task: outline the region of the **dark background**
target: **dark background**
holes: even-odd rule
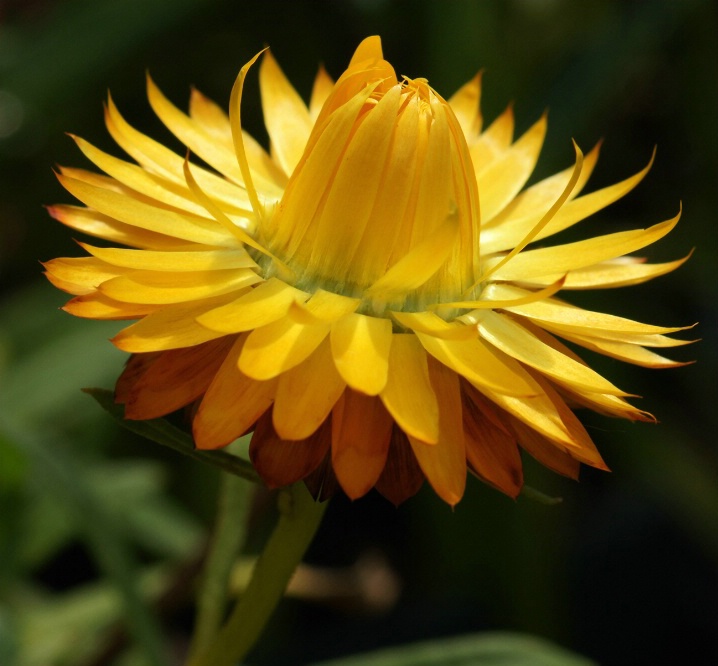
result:
[[[541,635],[607,665],[718,664],[718,451],[716,445],[716,350],[718,138],[718,6],[709,0],[445,0],[327,0],[312,2],[195,0],[0,0],[0,413],[16,436],[0,436],[0,653],[24,654],[27,627],[53,627],[36,618],[80,589],[105,589],[112,573],[88,541],[71,477],[106,499],[108,515],[122,507],[117,536],[125,546],[128,561],[139,569],[186,560],[211,521],[216,475],[121,432],[78,388],[89,385],[111,386],[124,358],[105,341],[117,327],[78,321],[56,310],[64,298],[42,280],[39,260],[80,254],[67,229],[49,219],[41,205],[71,201],[52,175],[53,164],[87,166],[64,131],[75,133],[118,155],[102,124],[102,104],[108,89],[131,124],[176,147],[150,111],[143,92],[146,70],[170,98],[182,107],[192,84],[225,107],[237,70],[267,43],[300,93],[307,98],[319,62],[338,77],[362,37],[381,34],[386,56],[401,75],[423,76],[446,97],[481,69],[485,70],[482,108],[487,122],[513,101],[520,134],[548,107],[549,133],[535,179],[572,163],[572,136],[585,151],[603,138],[602,155],[588,190],[620,180],[643,168],[657,144],[657,160],[647,179],[629,196],[580,226],[586,235],[647,226],[674,216],[682,201],[684,217],[668,238],[643,252],[660,262],[696,253],[678,272],[635,288],[571,296],[574,302],[656,324],[700,326],[686,336],[703,338],[696,346],[674,350],[674,357],[698,364],[667,371],[651,371],[584,354],[588,361],[622,387],[643,397],[639,406],[659,416],[660,425],[632,424],[587,414],[583,418],[613,473],[585,471],[579,484],[551,475],[527,460],[527,483],[565,501],[553,508],[521,498],[515,503],[471,479],[464,501],[452,512],[427,489],[397,510],[378,497],[334,503],[309,557],[314,564],[349,565],[367,551],[381,552],[403,585],[397,605],[378,614],[351,602],[338,609],[321,603],[286,602],[253,656],[256,664],[298,664],[395,643],[490,629],[508,629]],[[249,76],[242,116],[253,135],[265,142],[255,74]],[[189,618],[181,609],[167,614],[167,629],[180,644]]]

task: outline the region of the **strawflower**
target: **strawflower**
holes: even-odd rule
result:
[[[148,99],[157,116],[188,150],[181,156],[130,126],[109,99],[105,119],[110,134],[135,163],[116,158],[75,136],[78,147],[105,175],[63,167],[58,179],[84,206],[52,205],[51,215],[71,228],[126,248],[80,244],[91,256],[48,261],[46,274],[56,286],[76,296],[64,306],[73,315],[96,319],[138,320],[113,338],[114,345],[132,355],[115,388],[127,419],[152,419],[187,407],[197,448],[214,450],[251,431],[250,460],[270,488],[302,481],[321,499],[339,487],[352,499],[374,488],[397,505],[416,492],[426,479],[444,501],[454,506],[464,494],[467,471],[514,498],[523,485],[521,448],[558,473],[577,478],[581,462],[603,470],[607,467],[572,409],[580,405],[610,416],[642,421],[654,418],[626,402],[629,395],[589,367],[564,341],[629,363],[658,368],[680,365],[650,350],[685,344],[666,335],[682,329],[650,325],[570,305],[557,292],[635,285],[674,270],[683,260],[654,264],[629,255],[664,237],[677,224],[678,216],[648,228],[605,234],[561,245],[545,240],[590,216],[630,192],[651,166],[620,182],[580,196],[598,158],[598,146],[584,156],[576,146],[574,165],[525,189],[547,132],[544,116],[515,141],[510,107],[484,130],[479,108],[481,78],[477,76],[446,101],[423,79],[399,78],[383,56],[378,36],[362,41],[346,70],[335,83],[320,69],[307,107],[267,50],[262,56],[258,77],[271,150],[267,152],[241,128],[240,107],[245,76],[259,55],[242,68],[231,95],[229,115],[195,90],[186,116],[148,79]]]

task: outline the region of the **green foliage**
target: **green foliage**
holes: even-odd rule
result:
[[[484,634],[424,642],[368,653],[346,658],[322,662],[315,666],[475,666],[479,664],[485,666],[595,666],[594,662],[564,650],[544,640],[524,635],[505,632],[486,632]]]

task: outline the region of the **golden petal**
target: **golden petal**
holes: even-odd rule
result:
[[[337,370],[347,384],[353,389],[368,395],[378,395],[384,388],[387,382],[390,350],[392,339],[392,325],[388,319],[373,317],[355,313],[347,313],[333,324],[330,335],[332,353]]]
[[[132,353],[140,353],[180,348],[193,346],[226,335],[223,333],[210,330],[198,324],[196,317],[234,297],[234,293],[213,298],[203,299],[199,302],[181,303],[162,306],[147,306],[155,309],[138,322],[124,329],[113,338],[112,342],[121,350]]]
[[[177,249],[185,247],[188,243],[180,239],[125,224],[88,208],[68,205],[55,205],[48,207],[49,214],[54,218],[69,227],[91,236],[97,237],[131,247],[162,250]]]
[[[483,311],[480,316],[478,327],[479,334],[498,349],[526,365],[533,368],[560,383],[578,387],[584,390],[622,396],[627,395],[589,367],[550,347],[521,325],[507,316],[497,313]]]
[[[313,122],[306,106],[277,63],[270,51],[265,51],[259,73],[259,80],[265,124],[269,135],[273,155],[287,176],[291,175],[302,156],[313,126]]]
[[[475,77],[465,84],[447,100],[460,125],[463,132],[470,144],[474,142],[481,131],[482,119],[480,109],[482,73],[480,71]]]
[[[329,342],[325,339],[313,353],[301,363],[279,376],[275,402],[272,414],[274,428],[279,437],[286,440],[299,440],[307,438],[315,432],[328,416],[344,391],[346,384],[335,367]]]
[[[394,334],[390,350],[387,382],[380,396],[383,404],[403,431],[429,444],[434,444],[438,441],[439,431],[439,402],[430,381],[428,370],[427,354],[414,334]]]
[[[512,106],[508,106],[502,114],[495,119],[492,123],[478,138],[470,147],[470,154],[476,173],[479,173],[490,164],[511,145],[514,129],[514,115]]]
[[[439,415],[439,440],[434,446],[409,435],[409,442],[423,472],[437,494],[452,507],[460,501],[464,494],[467,468],[462,415],[461,396],[459,378],[451,369],[429,358],[429,371],[432,385],[436,394],[441,396]]]
[[[136,270],[126,275],[114,278],[103,283],[100,288],[103,293],[113,299],[126,302],[153,304],[171,304],[213,297],[241,290],[260,281],[260,277],[249,269],[225,269],[223,270],[174,273]]]
[[[527,132],[485,168],[477,172],[477,181],[480,199],[482,223],[486,224],[512,201],[524,185],[535,168],[547,130],[547,119],[545,113]]]
[[[250,292],[223,306],[214,309],[198,317],[198,322],[210,329],[228,333],[247,331],[267,325],[285,316],[292,302],[306,300],[308,294],[293,287],[274,277],[253,288]]]
[[[676,217],[644,229],[618,232],[589,239],[551,247],[523,251],[490,275],[493,281],[526,281],[538,276],[552,275],[567,273],[575,269],[593,265],[640,249],[657,241],[669,233],[676,225],[680,217],[680,212]],[[500,262],[499,258],[487,260],[487,271],[491,271],[492,266]]]
[[[213,220],[185,213],[179,213],[138,201],[113,191],[85,183],[59,174],[58,178],[64,187],[74,196],[88,206],[103,214],[122,222],[139,228],[191,242],[214,246],[237,247],[237,241]]]
[[[257,380],[267,380],[278,376],[303,362],[319,346],[329,333],[330,323],[320,323],[308,324],[298,323],[288,316],[256,329],[250,333],[239,360],[239,368],[247,375]]]
[[[204,246],[198,246],[195,250],[175,251],[162,251],[140,250],[95,247],[84,243],[79,243],[88,253],[108,263],[119,267],[166,272],[204,271],[246,268],[257,268],[257,264],[251,258],[244,248],[240,248],[213,250],[208,249]]]
[[[261,382],[249,378],[238,369],[237,364],[246,336],[239,336],[235,341],[206,391],[193,420],[193,434],[196,446],[200,449],[216,449],[227,445],[248,431],[271,406],[277,387],[276,380]]]

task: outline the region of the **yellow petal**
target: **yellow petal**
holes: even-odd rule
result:
[[[123,303],[109,298],[96,291],[72,299],[61,308],[74,316],[103,320],[113,320],[136,319],[155,311],[162,306],[152,305]]]
[[[247,331],[269,324],[285,316],[292,302],[306,299],[308,294],[288,285],[284,282],[276,278],[272,278],[259,285],[246,294],[228,304],[210,311],[198,318],[198,322],[210,329],[228,333]]]
[[[349,313],[340,318],[333,324],[330,335],[332,353],[338,372],[350,387],[367,395],[378,395],[384,388],[387,382],[390,348],[392,340],[392,326],[390,320],[353,313]]]
[[[272,154],[288,177],[292,174],[302,155],[312,129],[313,123],[306,106],[277,63],[270,51],[266,51],[260,67],[259,79],[265,123],[271,142]]]
[[[298,322],[310,325],[318,323],[333,323],[345,315],[354,312],[360,304],[360,300],[321,289],[318,289],[305,304],[294,300],[290,305],[289,316]]]
[[[442,339],[425,333],[417,332],[417,336],[426,351],[439,361],[479,388],[483,387],[495,392],[507,395],[522,396],[528,396],[533,394],[533,388],[524,381],[520,375],[516,375],[509,367],[492,352],[483,340],[478,339],[464,340]]]
[[[534,320],[558,325],[561,330],[574,331],[578,333],[593,335],[600,331],[608,331],[635,334],[664,334],[685,330],[681,327],[663,327],[651,325],[604,313],[584,309],[552,298],[544,300],[520,305],[499,306],[508,311]],[[483,294],[490,300],[510,300],[530,293],[525,290],[509,285],[494,284],[487,287]]]
[[[575,199],[564,204],[551,220],[536,236],[536,240],[548,237],[565,229],[601,210],[626,195],[640,183],[651,168],[656,152],[643,170],[620,182]],[[520,195],[507,211],[507,216],[501,215],[495,220],[496,226],[483,232],[482,237],[482,251],[487,254],[512,248],[538,221],[537,210],[542,210],[544,203],[537,200],[539,196],[526,196],[525,202]],[[586,156],[590,173],[597,157],[597,150],[595,157],[591,154]],[[574,196],[585,181],[583,177],[574,190]],[[528,195],[532,190],[528,190],[524,195]],[[535,206],[533,210],[528,206]]]
[[[334,86],[334,82],[328,74],[323,66],[320,66],[319,70],[315,78],[309,105],[309,111],[312,121],[316,120],[322,107],[331,93]]]
[[[223,336],[224,333],[209,330],[196,322],[196,317],[233,297],[233,293],[201,301],[166,306],[149,314],[140,321],[124,329],[111,340],[118,348],[131,353],[141,353],[193,346]]]
[[[380,395],[383,404],[404,432],[430,444],[436,444],[439,436],[439,404],[429,378],[428,365],[426,353],[414,334],[394,334],[390,350],[387,383]]]
[[[568,273],[574,269],[585,267],[635,251],[653,243],[666,235],[674,228],[680,217],[680,213],[675,217],[643,230],[634,230],[614,233],[552,247],[524,251],[514,257],[499,269],[492,273],[492,281],[530,280],[532,277]],[[501,260],[489,259],[487,263],[487,271],[491,271],[491,266]]]
[[[365,284],[371,280],[372,276],[363,275],[361,270],[352,271],[351,266],[362,267],[363,261],[360,256],[355,258],[359,244],[363,236],[374,231],[370,224],[372,219],[384,230],[387,225],[382,212],[375,209],[375,201],[383,182],[384,167],[391,143],[395,118],[400,104],[401,86],[397,85],[390,89],[366,116],[354,133],[334,171],[326,199],[314,223],[313,245],[307,269],[313,274],[321,276],[348,275],[350,281]],[[347,211],[351,211],[351,223],[347,224]],[[343,248],[341,252],[331,251],[336,246]]]
[[[455,93],[449,98],[448,102],[459,123],[464,134],[470,145],[476,138],[481,131],[482,119],[480,111],[481,87],[482,74],[480,71],[475,77],[465,84]]]
[[[332,467],[342,488],[350,499],[356,499],[364,495],[375,485],[383,470],[387,459],[393,424],[392,418],[378,399],[348,389],[332,411]]]
[[[257,283],[262,279],[255,273],[247,269],[176,273],[145,271],[133,271],[130,275],[118,277],[103,283],[101,291],[112,299],[126,302],[167,304],[177,303],[211,297],[229,293]]]
[[[684,258],[670,262],[653,264],[643,262],[640,258],[632,257],[621,257],[574,270],[565,276],[563,289],[583,289],[612,288],[636,285],[666,274],[678,268],[691,256],[692,252]],[[556,274],[547,274],[540,276],[535,276],[526,281],[539,286],[552,283],[561,276]]]
[[[134,165],[112,156],[98,149],[88,142],[78,137],[72,136],[78,146],[85,156],[106,173],[127,187],[131,188],[141,194],[151,198],[161,204],[202,216],[206,216],[206,212],[203,207],[197,204],[186,189],[180,187],[173,182],[156,175],[152,175],[140,166]],[[223,203],[232,212],[248,215],[250,211],[248,207],[244,208]],[[246,198],[238,189],[238,199]]]
[[[389,269],[386,273],[369,287],[364,293],[366,298],[384,300],[388,300],[394,297],[405,294],[421,286],[434,275],[445,261],[454,247],[459,229],[459,220],[453,216],[448,216],[438,228]]]
[[[477,181],[479,193],[482,220],[484,224],[488,222],[511,202],[522,188],[534,169],[545,137],[547,125],[546,114],[537,122],[507,150],[493,161],[484,169],[477,172]]]
[[[470,147],[470,154],[476,172],[478,173],[485,168],[511,145],[514,128],[514,118],[513,109],[510,105],[501,115],[496,118],[493,122],[478,138]]]
[[[430,445],[409,435],[409,440],[413,451],[425,476],[438,495],[453,507],[460,501],[464,493],[466,481],[466,459],[462,415],[462,409],[459,379],[455,373],[440,363],[430,359],[429,366],[431,382],[435,392],[441,396],[439,419],[439,439],[435,445]]]
[[[372,92],[373,88],[369,87],[361,93],[355,96],[331,115],[325,127],[293,173],[287,186],[281,204],[267,222],[270,236],[286,242],[273,248],[279,254],[289,259],[299,253],[298,259],[305,265],[310,257],[312,238],[304,238],[325,195],[325,191],[330,184],[327,177],[341,158],[345,146],[358,114],[365,102]]]
[[[225,149],[189,117],[174,106],[161,92],[148,75],[147,80],[147,93],[150,104],[158,117],[175,136],[194,153],[226,177],[238,184],[243,184],[244,180],[233,152]]]
[[[349,68],[355,67],[356,65],[368,60],[370,61],[383,58],[383,53],[381,43],[381,39],[378,35],[373,35],[362,40],[356,49],[350,61]]]
[[[286,440],[302,440],[313,434],[327,417],[344,391],[346,384],[335,368],[329,343],[326,339],[307,359],[290,370],[280,375],[272,415],[274,428],[279,437]]]
[[[193,88],[191,92],[190,103],[190,116],[194,122],[215,140],[221,142],[225,152],[233,153],[234,145],[230,122],[226,112],[222,108]],[[286,183],[286,176],[257,141],[243,131],[243,137],[248,163],[253,174],[257,174],[266,181],[273,182],[283,188]]]
[[[627,395],[588,367],[552,348],[518,323],[506,316],[492,312],[482,312],[478,327],[479,333],[483,338],[508,355],[552,378],[560,383],[578,387],[584,390],[623,396]]]
[[[184,156],[181,157],[160,143],[139,132],[126,122],[117,109],[110,97],[107,104],[105,121],[108,130],[115,141],[149,173],[159,175],[177,184],[182,188],[186,187],[183,171]],[[195,173],[197,180],[202,188],[208,195],[234,205],[241,203],[243,208],[248,202],[248,197],[241,187],[206,169],[197,167]]]
[[[530,429],[551,440],[566,449],[577,448],[578,444],[563,421],[557,407],[547,394],[545,389],[546,381],[542,384],[526,369],[517,361],[497,350],[502,362],[511,373],[531,389],[531,394],[523,396],[513,396],[495,392],[476,383],[470,382],[489,399],[518,420],[526,424]]]
[[[107,240],[132,247],[165,250],[184,247],[187,243],[179,239],[150,231],[119,222],[107,216],[87,208],[67,205],[55,205],[48,207],[49,214],[54,218],[69,227],[91,236],[102,238]]]
[[[240,358],[239,367],[246,375],[258,380],[267,380],[278,376],[303,362],[322,342],[329,332],[330,324],[326,323],[304,324],[298,323],[288,316],[256,329],[250,333]]]
[[[566,334],[563,337],[586,348],[622,361],[649,368],[660,368],[679,367],[690,363],[674,361],[634,344],[613,341],[584,335]]]
[[[242,374],[236,365],[245,338],[241,335],[234,344],[208,388],[193,420],[193,433],[197,449],[211,449],[220,448],[227,445],[250,429],[264,412],[271,406],[276,388],[276,381],[258,382]]]
[[[510,204],[490,220],[485,220],[482,229],[482,249],[486,254],[509,249],[518,242],[533,228],[540,217],[560,196],[565,189],[574,171],[573,166],[542,180],[518,194]],[[583,166],[580,176],[569,197],[569,201],[579,194],[585,186],[597,163],[601,145],[600,141],[584,158]],[[541,231],[539,237],[547,235],[545,231]],[[548,226],[555,228],[553,220]],[[506,238],[511,238],[512,242],[506,243]]]
[[[242,268],[257,268],[256,264],[243,248],[215,250],[209,250],[202,246],[198,246],[194,251],[171,251],[171,252],[94,247],[80,242],[80,246],[92,255],[106,262],[115,266],[164,272],[206,271]]]
[[[475,339],[478,335],[475,327],[457,321],[451,322],[446,321],[433,312],[392,312],[392,317],[400,324],[405,327],[418,333],[424,333],[441,339],[456,340],[468,340]]]
[[[70,292],[78,295],[92,293],[103,283],[129,272],[125,269],[117,267],[92,257],[82,257],[80,258],[61,258],[50,260],[44,264],[48,277],[51,281],[57,280],[68,286],[73,285],[77,290]]]
[[[236,247],[238,242],[213,220],[184,213],[180,213],[156,207],[127,197],[121,194],[97,187],[59,174],[58,178],[66,189],[78,199],[88,206],[123,223],[190,242],[218,246]]]

